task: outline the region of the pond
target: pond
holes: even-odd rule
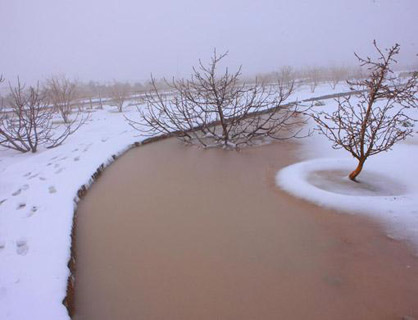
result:
[[[298,144],[294,142],[283,142],[245,149],[238,152],[184,146],[176,140],[170,139],[130,150],[107,169],[79,204],[78,212],[76,245],[77,251],[75,295],[75,319],[156,319],[165,320],[264,319],[401,319],[403,315],[418,317],[418,260],[404,243],[387,238],[380,225],[363,217],[333,212],[291,197],[277,188],[274,181],[277,170],[297,161]]]

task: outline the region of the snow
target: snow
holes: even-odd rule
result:
[[[370,157],[366,162],[363,171],[358,177],[359,183],[354,183],[347,178],[348,174],[356,168],[358,162],[346,151],[332,149],[331,144],[324,136],[315,133],[310,137],[302,140],[302,151],[300,155],[301,162],[289,166],[277,172],[276,181],[279,187],[296,196],[302,198],[322,206],[332,208],[340,212],[364,214],[382,223],[385,227],[389,237],[409,241],[417,250],[418,246],[418,178],[418,136],[416,135],[394,146],[393,150]],[[324,100],[325,105],[320,107],[329,111],[336,107],[336,103],[332,100]]]
[[[113,161],[112,155],[118,155],[127,149],[134,142],[143,140],[127,125],[123,114],[108,111],[115,109],[108,106],[108,110],[96,110],[87,124],[61,146],[55,149],[43,150],[35,154],[21,154],[7,150],[1,150],[0,157],[0,290],[0,319],[68,319],[67,311],[62,302],[65,296],[69,272],[67,265],[69,259],[71,241],[70,237],[73,215],[75,207],[74,199],[80,186],[91,183],[90,177],[102,163],[107,164]],[[127,117],[133,111],[127,111]]]
[[[67,264],[70,257],[71,233],[72,220],[76,204],[74,200],[80,186],[92,184],[91,176],[102,164],[107,165],[113,161],[113,155],[120,155],[135,142],[144,140],[127,123],[124,116],[135,119],[137,115],[134,107],[126,107],[124,114],[115,112],[115,107],[105,106],[103,110],[94,110],[87,124],[57,148],[39,151],[35,154],[28,153],[22,154],[9,150],[0,150],[0,319],[70,319],[62,302],[66,293],[67,279],[69,275]],[[404,157],[406,150],[417,149],[417,144],[400,146],[387,160],[390,164],[394,156],[401,164],[388,178],[403,182],[406,175],[411,180],[409,172],[417,169],[412,157]],[[321,84],[312,95],[308,86],[301,87],[289,100],[301,100],[348,90],[346,84],[339,84],[336,90],[332,90],[328,84]],[[312,149],[304,148],[305,159],[322,154],[324,145],[318,137],[312,137],[305,141]],[[407,184],[405,188],[409,193],[402,195],[404,211],[410,208],[411,197],[418,189],[418,185]],[[313,188],[303,184],[300,169],[290,176],[305,189],[304,194]],[[383,169],[385,156],[370,162],[370,168],[375,161]],[[392,208],[399,203],[398,199],[392,201]],[[296,170],[288,168],[289,173]],[[408,230],[413,232],[410,225]]]

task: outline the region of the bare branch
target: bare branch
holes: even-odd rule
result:
[[[36,152],[39,146],[43,146],[47,148],[52,148],[61,144],[72,134],[80,128],[85,122],[87,118],[70,120],[62,126],[53,124],[54,110],[49,105],[46,94],[41,92],[38,85],[27,89],[23,86],[18,78],[17,86],[13,88],[10,84],[10,94],[6,104],[2,106],[2,110],[0,110],[0,145],[7,148],[22,152]]]
[[[303,120],[302,110],[296,105],[283,105],[294,90],[294,82],[288,79],[267,85],[258,82],[250,85],[240,82],[241,68],[232,73],[226,68],[224,72],[219,75],[217,70],[220,62],[226,57],[227,53],[218,55],[215,49],[209,65],[204,65],[200,60],[198,67],[194,67],[192,77],[188,80],[183,79],[177,80],[165,81],[170,90],[163,94],[157,87],[155,79],[151,78],[152,90],[146,94],[145,99],[147,106],[139,110],[140,116],[139,122],[128,118],[130,125],[139,130],[144,134],[154,135],[163,134],[174,134],[180,139],[188,143],[197,143],[205,147],[219,146],[236,149],[241,146],[251,144],[264,139],[285,139],[297,136]]]
[[[374,40],[373,44],[379,57],[374,61],[370,57],[362,58],[356,55],[362,67],[366,67],[369,73],[368,78],[357,80],[347,81],[352,91],[356,91],[355,100],[351,96],[336,100],[338,106],[336,111],[332,113],[322,112],[312,115],[318,126],[317,130],[333,142],[333,148],[343,148],[359,161],[357,168],[348,176],[354,181],[362,169],[364,164],[368,157],[391,149],[394,144],[405,139],[413,133],[413,124],[416,120],[412,118],[409,109],[417,107],[417,81],[418,77],[416,73],[412,73],[408,80],[401,82],[395,77],[390,65],[397,62],[394,58],[399,52],[400,47],[397,43],[392,47],[384,51],[380,50]]]

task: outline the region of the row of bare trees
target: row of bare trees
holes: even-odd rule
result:
[[[0,109],[0,146],[22,152],[36,152],[40,146],[47,148],[53,148],[62,144],[68,137],[79,129],[87,120],[87,116],[81,116],[78,112],[74,117],[70,117],[71,112],[68,105],[63,103],[63,101],[68,102],[67,97],[71,92],[71,88],[64,87],[66,91],[60,91],[58,86],[54,87],[56,96],[53,96],[49,91],[41,90],[39,85],[33,86],[27,88],[18,80],[16,86],[9,85],[9,95],[2,102]],[[56,111],[65,119],[63,125],[55,120]]]
[[[317,113],[312,106],[302,107],[297,103],[288,101],[295,88],[295,78],[291,68],[282,69],[277,75],[275,83],[268,79],[263,79],[268,83],[255,81],[249,85],[240,81],[241,69],[231,74],[227,68],[222,74],[217,71],[218,64],[227,54],[214,54],[211,61],[207,66],[200,62],[189,79],[165,81],[173,94],[168,95],[160,91],[152,80],[152,90],[145,96],[146,106],[138,110],[140,115],[138,120],[128,119],[129,124],[145,135],[173,134],[186,143],[196,143],[205,147],[220,146],[237,149],[241,146],[252,144],[264,139],[285,139],[299,136],[307,114],[317,123],[317,130],[333,142],[333,147],[346,149],[358,162],[358,166],[348,177],[355,182],[369,156],[390,150],[394,144],[405,139],[412,134],[416,117],[418,96],[417,89],[418,72],[412,72],[403,76],[401,81],[394,73],[392,68],[400,48],[398,43],[384,52],[374,43],[378,56],[376,60],[356,56],[362,68],[362,77],[347,81],[351,91],[347,96],[335,100],[338,109],[334,112],[322,111]],[[347,75],[346,69],[333,69],[328,78],[334,88]],[[316,86],[321,72],[310,70],[311,86]]]
[[[207,147],[219,146],[234,149],[272,139],[286,139],[303,136],[301,130],[309,115],[318,125],[317,130],[333,142],[333,147],[346,149],[358,161],[358,165],[349,178],[355,181],[368,157],[391,149],[393,145],[412,134],[417,106],[417,72],[404,74],[402,80],[393,73],[392,68],[399,50],[398,44],[382,52],[374,41],[378,56],[376,60],[356,56],[363,71],[352,80],[347,81],[352,93],[336,100],[337,108],[336,112],[314,112],[313,106],[303,106],[290,98],[295,89],[295,72],[290,68],[283,68],[277,73],[274,83],[271,78],[245,83],[241,77],[241,68],[232,73],[227,69],[219,73],[219,65],[228,53],[218,55],[216,51],[208,65],[199,62],[189,79],[174,79],[161,83],[152,78],[149,84],[150,89],[142,97],[145,104],[138,108],[139,115],[137,119],[127,118],[130,125],[145,135],[153,136],[163,134],[174,135],[186,143],[194,143]],[[76,85],[64,77],[47,80],[45,91],[33,86],[27,90],[20,84],[11,90],[6,112],[0,112],[0,145],[23,152],[30,151],[35,152],[40,143],[48,148],[59,145],[82,124],[83,120],[70,119],[76,94]],[[132,99],[132,92],[128,85],[114,83],[108,94],[120,113],[127,99]],[[346,69],[329,69],[328,78],[333,88],[349,74]],[[324,79],[318,69],[307,72],[304,77],[310,79],[311,89]],[[52,123],[53,111],[60,114],[65,125],[61,131]]]
[[[331,87],[334,90],[339,83],[343,83],[347,80],[356,80],[364,78],[366,75],[363,69],[344,66],[318,67],[308,67],[300,69],[296,69],[289,66],[283,66],[278,71],[265,74],[261,74],[257,76],[260,80],[267,82],[273,82],[279,79],[284,83],[290,83],[295,82],[295,85],[308,85],[312,93],[316,90],[317,86],[321,83],[328,83]]]

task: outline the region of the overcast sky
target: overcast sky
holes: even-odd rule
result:
[[[245,72],[249,74],[274,70],[283,65],[301,66],[355,63],[354,50],[362,55],[372,53],[372,40],[376,39],[383,48],[398,42],[401,46],[400,62],[411,64],[417,63],[418,43],[418,0],[183,0],[18,0],[0,0],[0,72],[9,80],[19,75],[25,81],[30,82],[42,79],[52,74],[63,73],[80,80],[116,80],[141,81],[147,79],[152,71],[156,76],[188,75],[191,67],[200,58],[207,59],[215,47],[220,51],[229,50],[228,62],[232,67],[242,64]]]

